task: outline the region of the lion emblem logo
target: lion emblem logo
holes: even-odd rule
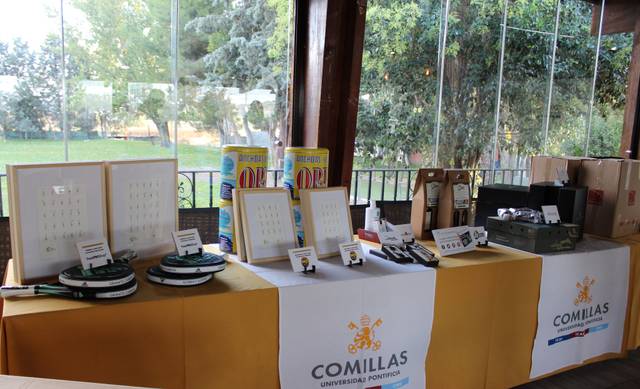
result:
[[[578,305],[582,303],[587,304],[592,302],[591,287],[595,284],[596,280],[587,276],[585,276],[582,283],[578,282],[576,283],[576,287],[579,291],[577,296],[574,301],[574,305]]]
[[[381,341],[376,339],[375,333],[375,329],[381,326],[383,322],[379,317],[373,324],[369,316],[365,314],[361,316],[359,324],[357,324],[352,321],[348,324],[348,328],[353,331],[353,330],[357,331],[353,339],[353,343],[348,345],[348,352],[355,355],[359,350],[371,350],[376,351],[380,349],[381,345]]]

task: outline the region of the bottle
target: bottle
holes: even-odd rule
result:
[[[365,209],[365,228],[366,230],[378,232],[380,223],[380,209],[376,205],[376,201],[370,201],[369,207]]]

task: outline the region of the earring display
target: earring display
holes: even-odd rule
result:
[[[16,279],[23,283],[56,276],[60,271],[78,263],[80,259],[76,246],[77,242],[106,238],[107,234],[107,226],[104,167],[103,162],[83,162],[77,163],[37,164],[29,165],[11,165],[7,167],[9,193],[12,252],[15,263]]]
[[[151,159],[153,160],[119,161],[107,162],[107,181],[109,226],[110,244],[112,252],[117,253],[128,249],[137,251],[142,258],[161,255],[171,252],[173,248],[171,233],[178,228],[177,185],[177,161],[173,159]]]
[[[303,225],[306,244],[313,245],[316,249],[319,258],[324,258],[339,255],[339,244],[353,241],[353,231],[346,187],[332,187],[319,189],[300,190]]]
[[[247,259],[248,263],[256,263],[288,259],[288,250],[297,248],[297,238],[290,194],[285,188],[269,188],[267,189],[237,189],[234,193],[234,213],[239,214],[236,218],[236,226],[237,236],[243,235],[237,239],[238,253]]]

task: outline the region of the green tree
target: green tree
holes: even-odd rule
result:
[[[209,14],[197,16],[185,25],[186,34],[195,34],[208,37],[207,53],[202,57],[204,68],[202,83],[210,88],[221,87],[237,87],[242,94],[255,88],[265,88],[274,91],[276,95],[276,113],[272,119],[276,123],[267,127],[273,128],[286,122],[286,95],[288,79],[286,65],[287,61],[286,36],[288,8],[288,0],[259,0],[248,2],[234,2],[219,0],[212,0]],[[248,110],[246,106],[240,113],[242,124],[249,144],[253,144],[252,133],[249,126]]]
[[[115,0],[111,1],[73,0],[72,5],[83,13],[90,28],[90,33],[82,35],[74,26],[68,26],[67,30],[71,38],[67,40],[70,52],[81,64],[79,77],[83,79],[101,80],[111,84],[113,88],[113,117],[104,117],[103,111],[101,119],[108,123],[114,120],[124,124],[139,113],[145,114],[156,126],[163,145],[168,147],[171,143],[168,130],[170,115],[165,99],[161,101],[158,91],[143,97],[145,103],[135,107],[130,100],[130,82],[151,84],[170,82],[171,1],[163,0]],[[133,111],[140,107],[146,111]]]
[[[409,166],[412,162],[430,165],[433,151],[438,77],[443,78],[443,94],[438,166],[476,168],[482,163],[491,163],[493,143],[503,1],[475,0],[452,0],[449,14],[444,73],[438,76],[438,45],[442,11],[439,2],[427,0],[416,1],[376,0],[368,2],[367,25],[361,82],[361,93],[356,150],[361,164]],[[500,150],[520,156],[542,152],[544,122],[551,58],[552,35],[508,28],[507,34],[499,131]],[[584,133],[595,53],[595,38],[591,37],[591,5],[581,1],[562,1],[560,38],[558,44],[549,138],[550,150],[557,152],[568,149],[563,144],[577,133]],[[604,49],[601,57],[597,96],[597,104],[623,105],[626,74],[629,57],[628,52],[617,54]],[[538,31],[553,31],[556,0],[511,0],[509,4],[508,25]],[[629,39],[617,37],[615,45],[604,40],[603,47],[631,47]],[[594,112],[608,112],[601,108]]]

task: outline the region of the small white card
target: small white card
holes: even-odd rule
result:
[[[432,232],[441,256],[445,256],[472,251],[476,249],[476,241],[470,227],[466,226],[457,227],[434,230]]]
[[[394,225],[390,223],[386,223],[391,229],[391,230],[395,231],[399,233],[404,243],[409,243],[414,241],[415,237],[411,224]]]
[[[361,260],[363,264],[366,260],[360,242],[347,242],[339,245],[341,257],[344,265],[347,266],[360,263]]]
[[[404,243],[401,234],[396,231],[379,231],[378,236],[380,243],[385,245],[400,246]]]
[[[559,180],[561,183],[565,183],[569,182],[569,178],[567,170],[563,168],[557,168],[556,170],[558,182]]]
[[[316,268],[319,264],[315,248],[311,246],[301,248],[291,249],[288,250],[288,255],[294,272],[298,272],[311,271],[315,265]]]
[[[555,224],[560,223],[560,219],[559,212],[556,205],[544,205],[542,206],[541,206],[545,221],[545,224]]]
[[[469,230],[476,244],[483,244],[481,245],[487,244],[487,240],[488,240],[486,232],[484,227],[480,226],[478,227],[469,227]]]
[[[454,209],[465,209],[469,208],[470,204],[470,193],[469,184],[460,183],[458,184],[454,184],[453,187]]]
[[[183,256],[200,253],[203,249],[203,245],[197,229],[189,229],[176,232],[172,232],[172,236],[179,256]]]
[[[96,240],[86,241],[77,243],[76,246],[79,253],[83,269],[87,270],[109,264],[113,262],[113,259],[106,239],[98,239]]]
[[[426,203],[427,207],[437,207],[439,202],[440,190],[440,182],[435,181],[433,182],[425,183],[426,187]]]

